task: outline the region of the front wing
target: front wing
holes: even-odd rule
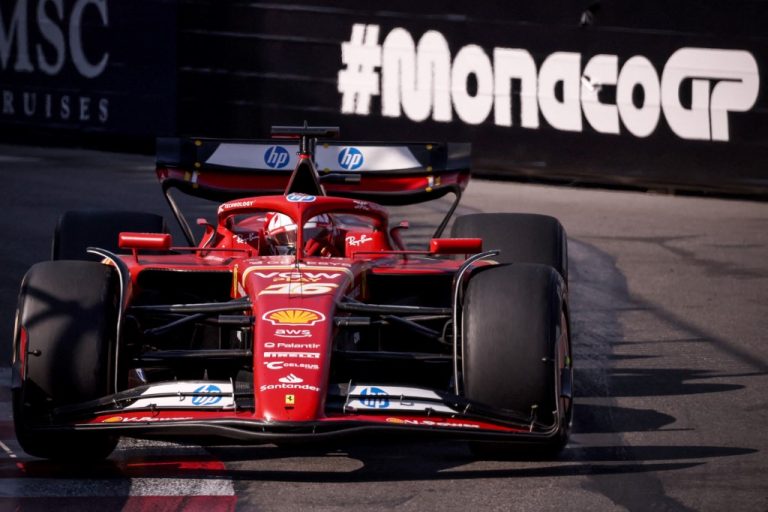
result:
[[[476,439],[528,443],[545,442],[557,434],[558,417],[553,425],[541,425],[534,417],[526,418],[512,411],[493,409],[457,396],[428,389],[393,385],[341,384],[331,386],[326,397],[326,415],[313,421],[291,422],[277,422],[255,417],[251,409],[238,406],[246,399],[252,400],[252,394],[239,392],[231,381],[178,381],[142,386],[86,403],[62,407],[54,410],[51,423],[37,428],[50,431],[63,430],[96,431],[134,437],[220,443],[309,441],[379,432],[422,434],[471,440]]]

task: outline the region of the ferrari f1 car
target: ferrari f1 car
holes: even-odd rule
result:
[[[335,141],[338,127],[273,127],[272,139],[256,141],[197,139],[159,139],[156,173],[186,242],[174,244],[161,216],[146,213],[75,211],[62,215],[54,235],[53,260],[33,265],[22,282],[15,329],[12,383],[15,428],[19,443],[28,454],[48,458],[102,458],[110,455],[120,436],[211,443],[246,443],[320,440],[357,433],[391,431],[445,436],[503,447],[522,445],[557,451],[567,443],[572,413],[572,367],[568,304],[566,238],[562,225],[552,217],[524,214],[471,214],[454,219],[449,237],[442,236],[469,180],[470,145],[431,143],[355,143]],[[456,198],[428,245],[416,251],[402,241],[407,222],[391,226],[385,205],[405,205],[431,200],[450,193]],[[213,222],[198,218],[197,234],[179,208],[176,191],[220,202]]]

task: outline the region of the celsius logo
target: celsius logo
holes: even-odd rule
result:
[[[362,390],[360,402],[366,407],[372,408],[383,409],[388,408],[390,403],[389,400],[389,396],[385,391],[380,388],[374,387],[367,387]]]
[[[319,370],[320,368],[318,364],[310,363],[299,363],[280,361],[265,361],[264,364],[268,369],[273,370],[281,370],[287,368],[299,368],[307,370]]]
[[[280,146],[272,146],[264,153],[264,161],[270,168],[279,169],[284,168],[288,164],[290,157],[288,151],[284,148]]]
[[[346,170],[355,170],[361,167],[364,161],[363,154],[357,148],[349,147],[344,147],[339,153],[338,158],[338,162],[341,167]]]
[[[193,393],[200,395],[193,397],[192,402],[193,405],[202,406],[214,405],[221,401],[222,397],[221,395],[221,390],[218,386],[211,384],[201,386],[195,389]]]

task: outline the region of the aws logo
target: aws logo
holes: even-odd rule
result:
[[[285,338],[298,338],[311,337],[312,335],[310,329],[297,329],[283,328],[279,328],[275,330],[275,336]]]

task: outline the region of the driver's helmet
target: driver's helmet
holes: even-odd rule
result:
[[[304,236],[305,248],[309,255],[317,254],[328,255],[334,255],[333,244],[335,239],[336,231],[332,218],[326,214],[320,214],[310,219],[304,226]],[[271,212],[266,215],[266,238],[277,250],[279,254],[295,254],[296,250],[297,230],[297,225],[289,216],[276,212]]]

